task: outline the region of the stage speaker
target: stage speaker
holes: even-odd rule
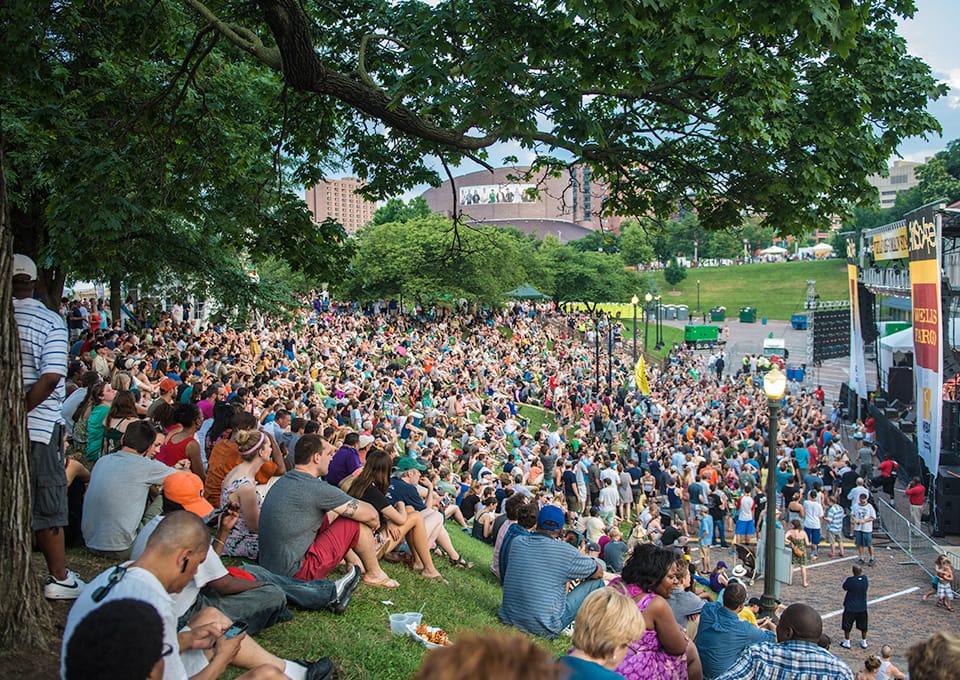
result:
[[[915,420],[909,420],[905,418],[898,421],[898,426],[901,431],[906,434],[911,434],[916,432],[916,427]]]
[[[947,400],[943,402],[942,419],[942,431],[941,448],[942,454],[960,455],[960,402],[956,401]],[[946,463],[949,464],[960,464],[960,463]]]
[[[888,397],[893,400],[905,403],[913,403],[913,374],[912,367],[892,367],[888,370],[887,393]]]
[[[887,400],[881,397],[874,398],[874,405],[877,409],[882,410],[886,408],[888,403]]]
[[[938,490],[944,500],[952,498],[954,503],[960,504],[960,478],[949,475],[944,475],[940,474],[938,483],[939,487]]]

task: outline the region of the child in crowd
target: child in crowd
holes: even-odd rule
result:
[[[954,596],[952,587],[953,573],[949,559],[946,555],[942,555],[937,559],[936,575],[938,583],[937,588],[937,606],[943,607],[949,611],[953,611],[952,603]]]

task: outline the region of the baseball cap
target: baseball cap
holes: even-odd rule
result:
[[[28,277],[31,282],[37,280],[37,269],[36,265],[32,259],[25,254],[15,253],[12,271],[12,277],[24,276]]]
[[[375,441],[374,437],[367,435],[359,435],[358,446],[360,448],[365,448],[371,445]]]
[[[421,471],[427,470],[425,466],[420,464],[416,459],[408,456],[404,456],[396,463],[396,469],[400,471],[407,471],[413,469]]]
[[[565,524],[565,516],[563,510],[557,506],[553,505],[545,505],[539,512],[537,518],[537,523],[538,527],[548,530],[559,530],[563,528]]]
[[[173,392],[176,388],[176,383],[173,379],[169,378],[165,378],[159,382],[159,388],[161,392]]]
[[[166,477],[163,482],[163,494],[166,499],[182,506],[186,510],[201,517],[205,517],[213,511],[213,507],[203,496],[204,484],[200,477],[189,471],[178,471]]]

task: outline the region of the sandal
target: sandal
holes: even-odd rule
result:
[[[451,558],[449,559],[451,566],[457,567],[465,569],[471,569],[475,566],[474,563],[465,561],[461,555],[455,560]]]
[[[379,581],[369,581],[364,578],[363,583],[370,586],[380,587],[387,588],[391,589],[399,587],[399,583],[395,580],[391,579],[389,576],[385,576],[384,578]]]

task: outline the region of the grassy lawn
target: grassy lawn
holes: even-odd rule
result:
[[[653,275],[662,296],[662,304],[687,305],[692,315],[697,307],[697,281],[700,281],[700,309],[707,310],[715,306],[726,306],[728,318],[736,318],[740,308],[746,306],[759,308],[759,317],[788,321],[792,314],[803,313],[807,279],[816,280],[816,290],[823,301],[844,299],[848,297],[845,261],[839,259],[818,261],[761,264],[687,270],[687,277],[675,287],[668,286],[661,271]],[[625,302],[599,305],[605,311],[620,312],[622,321],[632,321],[632,305]]]
[[[406,680],[417,671],[427,650],[417,641],[390,633],[388,614],[422,610],[424,624],[444,628],[454,642],[462,634],[488,630],[523,635],[519,630],[500,624],[497,614],[501,598],[501,586],[489,570],[493,548],[468,536],[454,523],[448,522],[447,528],[457,549],[465,559],[476,564],[471,571],[451,566],[446,558],[434,558],[437,567],[449,582],[449,586],[435,583],[400,565],[383,562],[384,570],[401,584],[393,590],[362,585],[356,590],[347,612],[340,617],[328,612],[306,611],[292,608],[294,619],[263,631],[255,638],[267,650],[283,658],[309,660],[329,655],[344,672],[338,678],[356,680]],[[92,555],[82,548],[70,548],[67,561],[88,579],[115,563]],[[37,668],[56,669],[60,646],[59,638],[36,663]],[[553,654],[566,654],[571,639],[562,637],[552,641],[535,639]],[[61,627],[68,611],[68,603],[55,603],[55,609]],[[231,667],[223,677],[236,678],[243,671]],[[240,561],[225,557],[225,564],[239,566]],[[52,677],[42,672],[28,677]],[[341,574],[337,570],[329,578],[338,578]]]

